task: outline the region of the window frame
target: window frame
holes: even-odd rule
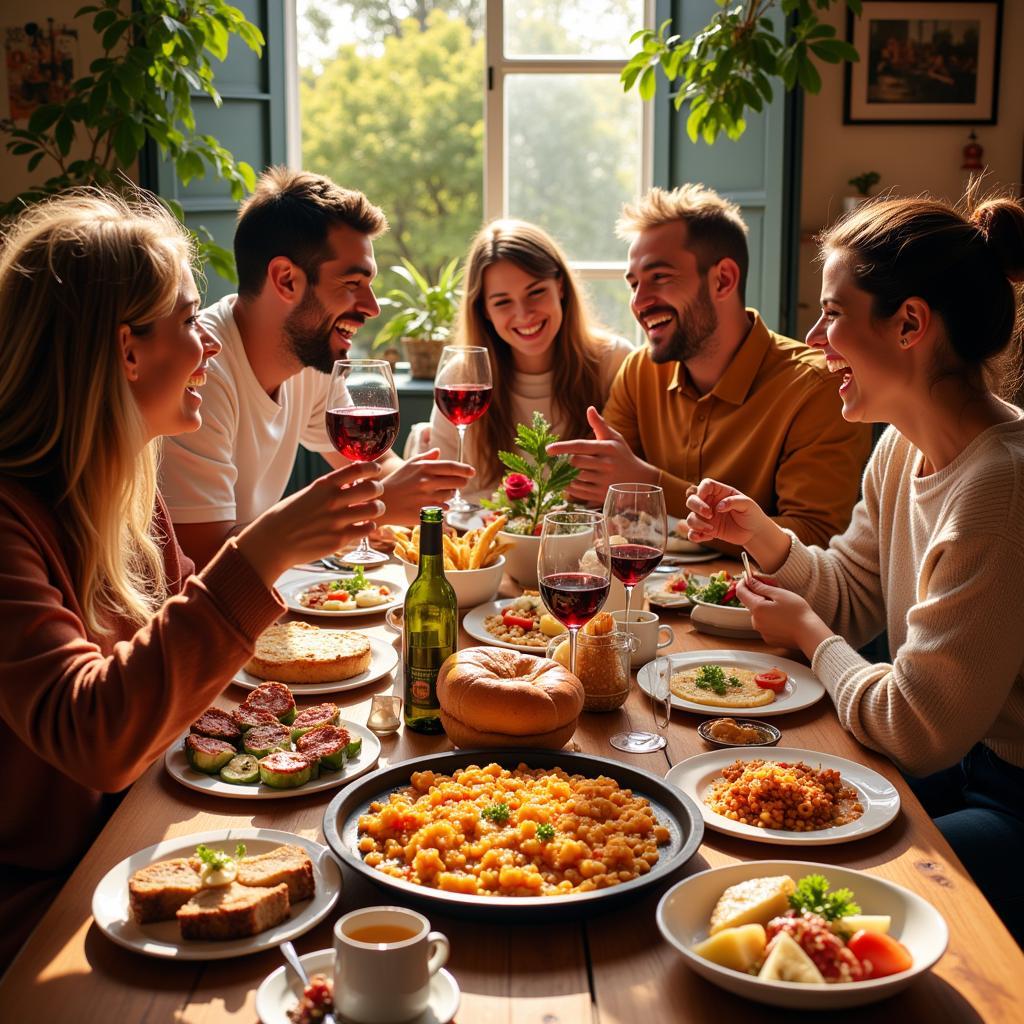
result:
[[[505,158],[506,117],[505,82],[507,76],[526,74],[620,74],[628,60],[628,54],[621,59],[597,59],[573,56],[545,56],[509,57],[504,54],[504,0],[485,0],[484,166],[483,205],[485,221],[508,216],[508,165]],[[652,188],[654,177],[654,103],[647,102],[642,105],[640,171],[640,194]],[[582,281],[622,280],[627,266],[624,251],[622,261],[569,260],[570,266]],[[654,27],[656,0],[644,0],[644,27]]]

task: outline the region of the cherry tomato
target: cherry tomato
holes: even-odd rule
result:
[[[503,622],[507,626],[517,626],[529,631],[534,628],[534,622],[530,619],[521,617],[513,613],[506,611],[502,613]]]
[[[776,667],[771,670],[755,675],[754,680],[757,685],[761,688],[771,690],[776,693],[781,693],[784,689],[788,678],[787,674]]]
[[[910,968],[914,962],[912,956],[905,946],[888,935],[861,930],[857,932],[849,939],[847,946],[865,965],[869,972],[867,977],[874,978],[883,977],[902,972]]]
[[[732,581],[722,598],[720,604],[726,605],[735,598],[737,586],[736,581]]]

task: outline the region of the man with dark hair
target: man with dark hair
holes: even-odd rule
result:
[[[183,550],[201,567],[228,537],[280,499],[286,487],[299,445],[320,453],[333,467],[346,464],[328,439],[325,423],[327,389],[334,360],[346,357],[357,329],[380,312],[371,284],[376,272],[372,240],[388,229],[384,214],[358,191],[341,188],[325,177],[278,167],[263,173],[254,192],[240,208],[234,243],[240,290],[201,312],[204,328],[221,342],[222,352],[211,361],[203,397],[203,425],[198,431],[166,440],[161,470],[161,487]],[[384,496],[389,523],[415,522],[420,506],[444,502],[474,474],[471,466],[439,460],[436,448],[406,463],[392,453],[382,459]]]
[[[737,206],[701,185],[685,185],[671,192],[656,188],[624,210],[618,225],[619,236],[631,241],[626,279],[633,293],[631,309],[647,335],[648,345],[627,357],[617,375],[602,415],[592,407],[587,414],[596,439],[558,442],[548,448],[552,454],[569,454],[580,473],[569,492],[574,500],[600,506],[609,485],[627,481],[662,485],[669,513],[684,519],[686,493],[705,476],[725,481],[751,496],[781,524],[806,542],[824,544],[848,525],[870,447],[870,429],[842,419],[841,405],[820,351],[769,331],[755,310],[745,308],[745,287],[749,261],[745,226]]]

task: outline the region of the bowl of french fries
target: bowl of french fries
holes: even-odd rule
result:
[[[461,536],[446,524],[442,537],[445,575],[455,591],[459,607],[472,607],[491,600],[498,591],[505,568],[504,552],[509,546],[498,536],[506,521],[503,515],[486,526],[471,530]],[[417,576],[419,559],[419,527],[387,526],[395,540],[395,555],[403,564],[407,578],[410,582]]]

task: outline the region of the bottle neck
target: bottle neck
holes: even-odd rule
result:
[[[440,523],[421,523],[420,534],[419,567],[419,575],[437,575],[443,573],[443,554],[442,527]]]

